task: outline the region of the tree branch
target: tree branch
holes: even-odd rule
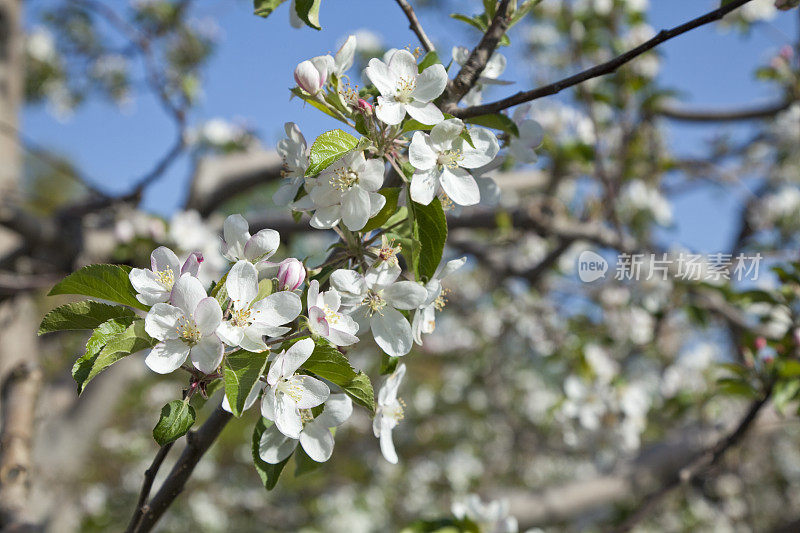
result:
[[[631,530],[634,526],[646,518],[658,503],[674,489],[690,481],[703,470],[714,465],[720,461],[727,451],[739,443],[743,438],[757,417],[762,408],[768,403],[772,394],[773,384],[769,383],[759,399],[753,401],[745,415],[730,434],[717,442],[714,446],[697,456],[690,464],[676,472],[662,487],[646,496],[636,511],[617,527],[610,530],[614,533],[624,533]]]
[[[404,12],[409,21],[409,27],[417,36],[426,52],[430,52],[435,50],[435,47],[432,42],[428,37],[419,21],[413,8],[408,2],[407,0],[396,0],[397,3]]]
[[[141,518],[135,528],[128,530],[132,532],[139,533],[151,531],[160,518],[183,490],[187,482],[198,462],[220,434],[232,416],[218,405],[203,425],[196,432],[189,432],[186,436],[186,445],[181,455],[155,496],[144,508]]]
[[[475,84],[508,28],[510,19],[508,15],[510,0],[501,0],[497,8],[495,15],[477,46],[472,50],[468,58],[455,78],[449,83],[444,99],[444,110],[448,112],[455,110],[458,103],[469,91]]]
[[[150,494],[154,480],[164,460],[174,444],[174,441],[161,447],[154,458],[150,466],[145,472],[143,483],[139,496],[136,509],[126,529],[126,533],[135,531],[144,513],[147,506],[147,500]]]
[[[740,109],[718,110],[701,110],[683,109],[678,107],[664,106],[659,107],[655,112],[658,115],[675,120],[691,122],[725,122],[762,119],[769,118],[789,108],[796,101],[791,98],[786,98],[782,100],[763,105]]]
[[[528,91],[521,91],[509,97],[493,102],[461,109],[454,108],[446,111],[459,118],[466,118],[498,112],[504,109],[547,96],[557,94],[563,90],[591,79],[612,73],[620,67],[664,42],[699,27],[721,19],[726,15],[752,0],[732,0],[719,8],[683,24],[667,30],[662,30],[655,37],[636,47],[606,62],[550,84]]]

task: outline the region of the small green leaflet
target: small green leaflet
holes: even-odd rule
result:
[[[467,118],[464,122],[468,123],[483,126],[497,130],[500,130],[510,135],[517,137],[519,136],[518,128],[515,122],[505,115],[500,113],[495,114],[490,114]]]
[[[310,458],[305,452],[301,446],[298,446],[294,453],[295,469],[294,474],[296,477],[317,470],[324,463],[317,462]]]
[[[153,436],[155,440],[159,445],[163,446],[176,440],[188,432],[194,423],[196,418],[196,414],[195,410],[187,401],[179,400],[174,400],[165,405],[161,411],[160,418],[153,430]]]
[[[379,228],[396,212],[398,200],[401,189],[399,188],[384,188],[378,192],[386,198],[386,202],[383,208],[371,219],[367,223],[361,231],[366,232],[374,230]]]
[[[265,18],[269,16],[272,12],[286,0],[254,0],[254,14],[261,17]]]
[[[319,136],[312,145],[309,158],[310,164],[305,174],[306,177],[316,175],[342,157],[357,146],[358,140],[353,136],[339,129],[335,129],[324,133]]]
[[[131,284],[129,278],[130,267],[122,265],[102,264],[95,264],[86,266],[68,276],[54,287],[48,294],[49,296],[67,294],[74,294],[93,297],[111,301],[146,311],[150,308],[136,299],[136,293]]]
[[[44,316],[39,328],[38,335],[57,331],[72,330],[86,330],[96,328],[106,321],[113,319],[135,318],[135,313],[126,307],[101,303],[87,300],[66,304],[53,309]]]
[[[454,13],[449,16],[452,18],[464,22],[477,29],[484,34],[488,28],[488,16],[484,13],[470,17],[466,15]],[[499,42],[499,46],[510,46],[509,36],[504,34]]]
[[[441,261],[448,231],[446,218],[440,202],[438,198],[434,198],[430,204],[426,206],[413,202],[411,203],[414,216],[413,236],[420,244],[420,250],[417,256],[417,280],[429,279],[433,276]]]
[[[87,343],[87,353],[77,361],[73,367],[72,374],[78,386],[78,394],[82,393],[88,383],[101,372],[116,362],[128,355],[154,346],[158,341],[150,337],[144,330],[144,320],[138,318],[124,328],[120,327],[126,323],[121,320],[112,320],[105,323],[98,328]]]
[[[318,30],[322,30],[319,21],[319,12],[321,0],[295,0],[295,6],[296,12],[299,18],[305,22],[308,26]]]
[[[441,61],[436,51],[431,51],[426,54],[418,65],[418,72],[421,73],[427,68],[435,64],[441,64]]]
[[[251,449],[254,465],[261,479],[264,486],[267,490],[272,490],[276,485],[281,473],[290,458],[288,458],[277,464],[271,464],[262,460],[259,453],[260,443],[261,437],[266,429],[273,424],[261,416],[255,426],[252,438]]]
[[[225,393],[233,414],[238,417],[242,414],[246,399],[265,370],[269,352],[256,353],[240,350],[227,355],[223,369],[223,375],[225,386]]]
[[[357,372],[353,369],[345,356],[335,348],[326,344],[318,343],[310,357],[302,366],[302,368],[332,382],[340,387],[357,403],[374,412],[375,404],[373,387],[368,377],[362,372]]]

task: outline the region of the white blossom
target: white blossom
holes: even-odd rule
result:
[[[216,333],[222,341],[231,346],[237,346],[252,352],[260,352],[268,349],[262,337],[266,336],[275,337],[287,332],[291,329],[282,325],[295,319],[301,312],[302,306],[299,296],[291,291],[282,291],[271,294],[259,300],[255,300],[258,293],[258,273],[256,267],[247,261],[240,260],[230,269],[225,282],[225,287],[232,304],[230,317],[219,325]]]
[[[230,261],[235,262],[241,260],[246,260],[257,266],[272,265],[267,261],[277,250],[280,243],[280,237],[277,231],[269,229],[264,229],[251,236],[248,223],[241,214],[234,214],[226,218],[223,227],[224,240],[222,244],[221,253]]]
[[[376,58],[371,59],[365,71],[366,75],[379,91],[378,104],[375,111],[377,118],[389,125],[401,124],[407,112],[414,119],[425,125],[434,125],[444,120],[444,116],[432,101],[442,94],[447,83],[447,74],[443,65],[437,63],[427,68],[419,74],[416,60],[412,54],[405,50],[396,50],[387,63]]]
[[[341,299],[337,290],[332,288],[324,292],[319,292],[319,284],[317,280],[312,280],[309,284],[307,297],[308,317],[308,327],[312,334],[320,336],[337,346],[347,346],[355,343],[359,340],[356,336],[359,327],[352,317],[340,312]]]
[[[173,286],[171,304],[157,302],[150,310],[145,319],[145,331],[151,336],[160,341],[151,351],[145,361],[148,367],[155,372],[163,374],[170,373],[178,368],[190,357],[195,367],[205,373],[212,373],[222,361],[224,351],[223,344],[214,333],[222,320],[222,311],[216,299],[207,296],[201,282],[195,277],[189,274],[183,274]]]
[[[441,188],[454,203],[465,206],[477,204],[480,200],[480,194],[477,182],[466,169],[474,169],[486,165],[494,159],[499,150],[498,141],[492,132],[484,128],[474,128],[469,131],[474,148],[461,137],[465,127],[460,119],[448,119],[433,127],[429,134],[419,131],[414,134],[409,150],[409,161],[416,170],[412,178],[410,189],[412,200],[427,206]]]
[[[466,95],[461,100],[468,106],[474,106],[480,104],[482,100],[482,92],[485,85],[507,85],[512,83],[497,79],[502,75],[505,70],[507,62],[506,58],[498,52],[494,52],[487,62],[477,81]],[[455,62],[462,67],[467,62],[470,52],[466,47],[454,46],[452,50],[452,57]]]
[[[171,249],[162,246],[155,249],[151,254],[151,269],[132,268],[129,277],[132,285],[137,292],[136,299],[146,305],[152,305],[156,303],[169,301],[174,284],[181,275],[188,274],[197,277],[200,265],[203,260],[202,254],[192,253],[182,266],[177,256]]]
[[[397,464],[398,460],[392,436],[392,432],[404,415],[403,403],[397,398],[397,393],[406,371],[405,365],[401,363],[386,380],[378,392],[377,407],[373,423],[373,433],[379,440],[381,452],[386,460],[393,464]]]
[[[412,324],[412,329],[414,341],[418,344],[422,346],[422,333],[429,334],[433,332],[435,328],[435,312],[443,309],[446,302],[446,290],[441,286],[441,281],[463,266],[466,261],[466,257],[453,260],[439,266],[434,274],[425,286],[427,293],[427,297],[425,301],[414,313]]]
[[[267,375],[267,387],[262,398],[261,409],[262,416],[274,422],[278,430],[284,435],[293,439],[299,439],[303,426],[301,410],[307,410],[320,405],[328,399],[330,392],[326,384],[313,377],[295,373],[299,368],[311,355],[315,346],[313,339],[306,338],[295,343],[287,350],[278,354],[272,362]]]
[[[329,395],[321,414],[313,419],[310,411],[301,412],[302,426],[298,438],[293,438],[284,434],[278,429],[277,424],[269,427],[263,433],[259,443],[259,455],[266,463],[277,464],[289,457],[299,443],[307,455],[316,462],[325,462],[331,457],[334,445],[334,439],[331,429],[341,425],[351,416],[353,409],[351,400],[346,394],[338,393]]]
[[[273,201],[280,206],[285,206],[293,201],[304,181],[304,176],[309,164],[307,143],[297,124],[288,121],[284,126],[286,137],[277,144],[277,150],[283,159],[283,168],[282,172],[283,182],[273,196]]]
[[[521,163],[533,163],[538,160],[538,156],[534,149],[541,145],[544,137],[544,130],[540,124],[536,121],[531,119],[523,119],[518,122],[518,126],[519,136],[512,136],[509,142],[509,151],[516,160]]]
[[[391,356],[402,356],[409,352],[413,344],[411,327],[406,319],[397,309],[410,310],[415,309],[422,305],[427,297],[427,291],[420,284],[410,281],[395,281],[401,273],[400,266],[385,262],[378,267],[370,267],[364,275],[352,270],[339,269],[331,274],[331,285],[340,293],[345,304],[353,306],[352,314],[359,323],[359,331],[365,332],[370,329],[376,342],[382,350]]]

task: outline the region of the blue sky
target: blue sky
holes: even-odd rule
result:
[[[394,0],[326,0],[321,7],[322,33],[310,29],[294,30],[288,26],[288,2],[265,21],[252,15],[252,1],[216,0],[199,2],[198,16],[214,20],[221,32],[220,45],[207,70],[202,102],[190,120],[195,123],[215,117],[244,121],[256,128],[267,145],[273,146],[282,134],[284,121],[297,121],[309,140],[338,123],[290,98],[288,88],[293,84],[292,73],[298,62],[319,54],[335,51],[344,36],[366,27],[382,36],[387,46],[400,47],[417,44]],[[47,110],[37,106],[24,111],[23,128],[26,135],[41,145],[68,155],[91,179],[109,191],[126,191],[132,180],[149,169],[173,139],[173,127],[151,96],[140,96],[130,109],[122,112],[112,105],[96,102],[82,107],[66,123],[55,119]],[[752,71],[798,34],[796,11],[783,14],[770,23],[758,25],[748,37],[710,25],[668,42],[660,48],[664,61],[661,80],[680,91],[686,103],[707,107],[755,103],[776,96],[767,85],[752,81]],[[681,198],[675,205],[676,227],[663,235],[696,250],[717,251],[725,248],[735,230],[732,219],[739,207],[738,198],[722,195],[715,188],[707,187]],[[191,170],[184,160],[146,193],[145,208],[166,216],[181,205]],[[419,17],[439,49],[448,50],[455,44],[473,46],[479,35],[447,16],[448,10],[422,10]],[[651,0],[651,24],[657,29],[674,26],[712,9],[719,0]],[[702,140],[718,130],[718,126],[695,127],[678,125],[670,126],[670,140],[680,152],[695,153]],[[495,90],[496,97],[529,86],[525,68],[511,66],[503,78],[519,80],[516,86]],[[517,34],[521,29],[512,30],[512,42],[523,45]],[[117,8],[124,8],[126,2],[112,1]],[[478,0],[462,4],[477,7]],[[503,51],[512,60],[514,51]],[[450,1],[449,6],[463,3]]]

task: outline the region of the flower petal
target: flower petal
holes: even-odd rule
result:
[[[398,464],[398,458],[392,438],[392,427],[384,426],[381,430],[379,440],[381,451],[384,457],[390,464]]]
[[[375,108],[375,112],[378,119],[389,125],[396,125],[401,123],[406,113],[406,106],[388,97],[380,96],[377,100],[377,105]]]
[[[307,296],[307,307],[310,308],[316,306],[320,304],[319,299],[319,282],[316,280],[311,280],[308,287]]]
[[[275,409],[276,399],[275,388],[268,385],[264,387],[264,394],[262,398],[260,410],[263,417],[271,421],[275,421]]]
[[[467,143],[462,139],[458,139],[455,144],[455,147],[462,150],[463,158],[457,163],[464,168],[477,168],[485,165],[491,162],[496,156],[499,150],[499,145],[496,137],[492,132],[485,128],[479,128],[477,127],[470,130],[470,136],[473,142],[474,148]]]
[[[255,322],[272,326],[278,326],[294,320],[298,316],[302,310],[302,303],[300,298],[297,294],[287,291],[281,291],[270,295],[255,303],[251,309],[251,316]]]
[[[330,332],[330,327],[327,321],[325,313],[322,309],[316,306],[308,307],[308,327],[312,334],[322,336],[327,338]]]
[[[480,200],[480,192],[477,183],[470,173],[463,169],[459,168],[452,169],[446,168],[442,172],[440,179],[442,187],[445,192],[453,202],[459,205],[465,206],[476,205]]]
[[[411,328],[405,317],[395,309],[387,306],[382,310],[382,314],[377,313],[373,314],[370,320],[370,324],[374,338],[376,342],[384,352],[391,356],[403,356],[409,352],[413,344]]]
[[[213,334],[222,321],[222,311],[218,302],[214,297],[206,297],[200,301],[194,311],[193,316],[195,323],[203,336],[207,336]]]
[[[377,191],[384,184],[384,179],[385,165],[383,159],[371,159],[365,162],[364,167],[359,173],[359,187],[371,192]]]
[[[381,263],[368,269],[364,276],[366,283],[368,287],[376,290],[380,290],[385,288],[392,284],[401,274],[402,270],[398,264],[390,262],[381,262]]]
[[[384,292],[384,297],[391,306],[397,309],[409,310],[417,308],[424,303],[427,296],[427,290],[421,285],[412,281],[399,281],[389,286]]]
[[[235,326],[229,321],[223,321],[218,327],[216,333],[221,340],[228,345],[234,347],[239,345],[244,335],[244,331],[242,327]]]
[[[146,357],[145,364],[153,371],[160,374],[168,374],[179,368],[184,362],[189,354],[190,349],[188,345],[179,340],[167,340],[167,341],[157,344]]]
[[[153,271],[156,272],[171,270],[174,276],[178,276],[181,269],[181,264],[176,254],[171,249],[161,246],[151,252],[151,266]]]
[[[272,425],[263,432],[259,445],[259,455],[262,460],[270,464],[276,464],[282,462],[290,456],[297,446],[298,440],[286,436],[278,429],[276,425]]]
[[[403,49],[404,50],[398,50],[391,58],[388,65],[389,70],[399,79],[404,79],[410,82],[416,79],[418,75],[418,68],[416,60],[413,54],[408,51]]]
[[[224,240],[227,248],[226,257],[233,262],[242,257],[245,244],[250,237],[249,230],[249,225],[242,215],[238,214],[234,214],[227,217],[223,225],[223,232]]]
[[[316,210],[310,221],[311,226],[317,229],[329,229],[336,225],[341,218],[341,206],[339,205],[330,206],[321,208]]]
[[[334,58],[335,62],[335,69],[337,74],[341,75],[352,67],[354,60],[354,55],[356,50],[357,44],[355,35],[349,35],[347,39],[340,49],[336,53]]]
[[[270,229],[263,229],[251,237],[247,242],[244,248],[244,255],[247,260],[253,263],[267,259],[273,255],[278,248],[280,243],[280,237],[277,231]]]
[[[346,394],[339,393],[335,394],[331,394],[325,404],[323,412],[313,422],[327,428],[340,426],[350,417],[353,411],[353,407],[352,400]]]
[[[317,424],[316,420],[306,424],[299,436],[299,441],[306,454],[313,460],[317,462],[325,462],[331,457],[334,446],[334,439],[329,429],[321,424]]]
[[[435,104],[431,103],[417,102],[415,101],[405,105],[405,110],[412,118],[425,125],[434,125],[438,124],[444,120],[444,115]]]
[[[315,347],[314,340],[307,338],[296,342],[283,353],[277,356],[270,367],[267,378],[269,384],[274,385],[281,378],[286,378],[292,376],[299,367],[309,358]]]
[[[210,374],[218,368],[222,361],[224,353],[224,347],[222,343],[216,335],[212,335],[203,338],[195,345],[191,349],[190,355],[195,368],[206,374]]]
[[[394,95],[396,87],[397,79],[395,75],[390,70],[387,64],[377,58],[373,58],[369,62],[365,70],[366,75],[372,83],[379,91],[384,96]]]
[[[258,330],[258,328],[252,326],[243,329],[243,336],[238,345],[249,352],[259,353],[267,350],[267,346],[263,339],[263,337]]]
[[[171,296],[171,303],[182,310],[186,316],[191,316],[201,300],[208,297],[202,283],[199,279],[189,274],[184,274],[176,282],[173,288]]]
[[[416,100],[422,102],[430,102],[437,98],[443,93],[446,86],[448,77],[444,66],[440,64],[435,64],[430,66],[417,76],[416,86],[411,96]]]
[[[294,400],[284,393],[276,390],[275,415],[275,424],[280,431],[285,435],[294,439],[298,439],[303,426],[299,410]]]
[[[378,403],[381,405],[387,405],[396,401],[397,396],[397,392],[406,372],[406,367],[404,363],[400,363],[392,374],[388,377],[378,393]]]
[[[160,340],[177,339],[178,335],[177,330],[180,320],[184,318],[184,313],[176,307],[165,303],[156,303],[147,314],[145,318],[145,331],[151,336]]]
[[[320,405],[327,400],[330,394],[330,389],[326,384],[319,380],[310,376],[298,374],[292,377],[288,380],[297,395],[295,399],[298,408],[303,409],[309,409]]]
[[[441,173],[436,167],[431,169],[414,173],[410,186],[410,192],[412,200],[423,205],[429,205],[436,194],[439,184],[439,177]]]
[[[434,167],[437,161],[437,154],[433,147],[430,137],[422,131],[416,131],[413,136],[409,148],[409,161],[414,168],[421,170],[428,170]]]
[[[258,293],[258,273],[256,267],[246,260],[240,260],[232,267],[227,276],[225,284],[226,289],[235,309],[246,309]]]
[[[332,287],[341,292],[360,297],[365,293],[367,289],[364,277],[356,271],[343,269],[338,269],[331,274],[330,280]]]
[[[369,219],[371,210],[370,207],[370,196],[367,191],[359,187],[354,187],[343,196],[341,214],[342,212],[342,221],[349,230],[353,231],[357,231],[363,228]]]
[[[432,128],[430,135],[433,149],[437,151],[443,151],[451,148],[455,140],[458,139],[464,128],[464,124],[460,119],[452,118],[443,121]]]

